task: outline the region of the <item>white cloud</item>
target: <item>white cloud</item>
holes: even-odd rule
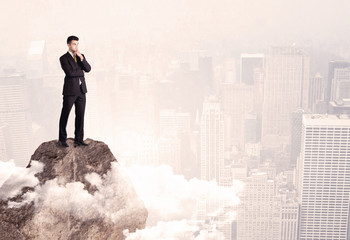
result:
[[[27,202],[34,201],[37,208],[49,208],[61,212],[68,212],[83,219],[89,219],[97,217],[101,217],[106,218],[116,223],[123,220],[125,214],[134,212],[142,207],[142,203],[139,199],[135,197],[134,192],[130,190],[130,186],[125,177],[121,178],[119,172],[120,167],[118,163],[112,163],[112,168],[107,173],[102,181],[100,176],[95,173],[87,174],[86,179],[92,184],[96,186],[98,190],[93,195],[84,189],[84,184],[80,182],[71,182],[64,185],[59,184],[57,178],[46,181],[44,185],[39,185],[39,181],[33,174],[42,170],[42,164],[33,160],[31,168],[16,167],[13,162],[0,162],[1,170],[1,179],[0,195],[5,199],[17,195],[20,191],[22,187],[27,186],[35,187],[34,192],[28,192],[24,194],[22,202],[9,202],[8,207],[19,207]],[[7,169],[8,173],[4,170]]]
[[[191,240],[213,240],[224,239],[223,233],[217,230],[210,231],[200,230],[195,226],[187,220],[183,219],[178,221],[169,221],[165,222],[163,221],[159,221],[156,226],[152,226],[142,230],[137,229],[135,233],[130,233],[127,231],[124,232],[127,240],[184,240],[182,239]]]
[[[194,232],[193,226],[196,225],[190,222],[194,218],[198,200],[211,200],[215,199],[228,202],[232,206],[236,205],[240,202],[237,193],[241,191],[244,184],[240,181],[233,181],[232,187],[222,187],[217,185],[215,181],[206,181],[195,178],[187,180],[181,175],[175,175],[170,166],[164,165],[156,167],[137,165],[122,168],[125,173],[130,178],[138,194],[144,202],[149,213],[147,224],[147,228],[143,230],[139,230],[135,233],[127,234],[128,240],[141,239],[145,240],[150,239],[187,239],[182,237],[190,229]],[[210,233],[203,231],[195,239],[219,239],[218,237],[221,233],[217,231]],[[235,212],[227,212],[227,221],[235,219]],[[213,215],[218,214],[223,209],[216,209]]]
[[[5,162],[0,161],[0,198],[5,199],[14,197],[21,192],[21,190],[24,186],[33,187],[39,183],[38,179],[34,176],[34,174],[43,170],[43,164],[39,162],[33,162],[32,167],[30,168],[17,167],[12,159],[11,161]]]
[[[89,193],[81,182],[74,182],[60,185],[56,179],[49,180],[41,186],[34,174],[42,170],[42,164],[33,160],[31,168],[16,167],[13,162],[0,162],[0,194],[3,198],[14,196],[19,193],[23,186],[35,187],[35,191],[25,193],[23,202],[9,202],[9,207],[18,207],[27,202],[34,201],[37,208],[48,209],[59,212],[68,212],[83,219],[89,219],[97,217],[103,217],[115,223],[123,221],[124,217],[139,208],[143,201],[148,211],[148,216],[146,229],[138,230],[134,233],[128,234],[126,229],[127,240],[140,239],[184,239],[183,236],[190,236],[194,239],[218,239],[220,231],[200,231],[194,220],[198,200],[215,199],[222,200],[233,206],[240,202],[236,194],[242,190],[243,183],[239,181],[234,181],[232,187],[222,187],[217,185],[215,181],[205,181],[194,178],[187,181],[182,175],[175,175],[172,171],[171,167],[164,165],[156,167],[137,165],[126,167],[116,163],[112,163],[112,167],[102,179],[96,172],[85,175],[87,181],[96,186],[97,190],[93,195]],[[49,219],[51,214],[43,214],[34,220],[38,222],[54,222],[54,219]],[[235,218],[235,212],[226,213],[228,221]],[[130,183],[134,186],[136,193],[140,199],[135,198]],[[219,213],[223,209],[217,209],[213,214]]]

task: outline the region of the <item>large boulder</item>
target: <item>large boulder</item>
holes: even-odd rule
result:
[[[69,148],[65,148],[58,145],[56,140],[45,142],[40,145],[33,154],[27,167],[19,174],[13,174],[0,186],[0,239],[92,239],[96,240],[103,239],[125,239],[124,231],[132,232],[145,228],[148,212],[143,203],[137,195],[132,184],[106,144],[100,141],[88,139],[84,141],[90,145],[74,147],[73,138],[67,138]]]

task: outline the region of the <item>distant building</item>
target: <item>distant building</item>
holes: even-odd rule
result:
[[[245,117],[244,122],[244,143],[257,143],[260,139],[260,122],[257,116],[258,115],[250,114],[249,114]]]
[[[8,126],[8,137],[5,141],[7,146],[6,153],[8,159],[13,159],[17,167],[18,166],[25,167],[29,162],[31,155],[30,150],[32,139],[32,121],[31,112],[29,106],[29,102],[26,79],[24,74],[15,72],[11,73],[9,72],[0,75],[0,122]]]
[[[309,77],[310,59],[308,54],[303,50],[293,46],[291,47],[271,47],[269,54],[266,60],[266,77],[264,83],[264,98],[262,120],[262,142],[264,145],[268,145],[272,136],[280,142],[289,143],[290,133],[290,125],[292,112],[300,108],[306,110],[308,107],[309,81]]]
[[[250,85],[254,85],[254,72],[256,68],[260,69],[265,67],[265,63],[264,54],[241,54],[240,60],[240,82],[246,84]]]
[[[204,99],[200,128],[201,160],[201,179],[208,181],[216,180],[217,184],[223,187],[227,187],[232,185],[232,177],[230,164],[225,164],[224,147],[224,114],[221,108],[219,100],[216,95],[211,95]],[[207,201],[203,195],[203,199],[198,202],[197,218],[203,220],[213,215],[218,218],[218,229],[223,232],[227,240],[231,239],[232,229],[232,223],[227,221],[226,212],[231,210],[225,208],[230,204],[225,201],[216,198],[208,200]]]
[[[331,101],[329,102],[328,111],[329,114],[350,114],[350,99],[342,99],[344,100],[339,100]]]
[[[292,120],[291,121],[291,133],[290,152],[290,164],[294,166],[295,166],[297,162],[297,158],[299,157],[300,153],[301,138],[302,122],[302,117],[305,112],[304,110],[300,109],[298,110],[293,112],[291,115]]]
[[[325,86],[323,77],[318,73],[314,76],[315,77],[310,78],[309,97],[309,108],[313,114],[314,112],[315,114],[316,106],[317,104],[325,99],[325,94],[326,86]]]
[[[334,76],[332,82],[331,96],[331,100],[337,100],[350,99],[350,67],[346,68],[336,69],[334,71]]]
[[[297,240],[298,225],[299,207],[297,200],[295,196],[295,191],[290,192],[287,188],[281,187],[288,182],[287,179],[279,180],[276,176],[276,169],[273,165],[265,164],[256,169],[252,170],[251,174],[245,181],[245,188],[240,196],[241,202],[237,209],[237,234],[234,239],[245,240],[268,240]]]
[[[327,103],[328,102],[331,100],[332,84],[334,76],[335,70],[336,69],[340,69],[350,67],[350,62],[348,61],[333,61],[329,62],[328,74],[328,77],[326,93],[325,99]]]
[[[224,166],[224,115],[220,106],[220,103],[215,95],[212,95],[205,99],[203,106],[203,110],[201,120],[201,162],[201,179],[209,181],[215,179],[219,183],[221,172]]]
[[[240,197],[241,203],[238,209],[237,222],[237,239],[242,240],[251,240],[255,239],[270,240],[280,240],[280,234],[281,226],[280,228],[281,219],[280,215],[281,207],[281,203],[280,199],[277,195],[277,187],[276,183],[273,179],[269,179],[267,172],[255,172],[245,180],[245,187],[244,191]]]
[[[159,115],[160,113],[160,119],[159,123],[160,131],[160,135],[164,134],[168,132],[181,131],[189,132],[190,131],[191,117],[189,112],[174,111],[176,110],[174,109],[161,109]]]
[[[225,114],[226,114],[230,117],[229,128],[231,139],[232,145],[240,147],[242,150],[244,147],[244,120],[248,114],[252,113],[254,108],[254,95],[253,86],[241,83],[234,83],[236,84],[228,83],[221,84],[222,94],[222,108]]]
[[[47,57],[46,44],[45,40],[41,40],[37,41],[31,41],[30,44],[27,54],[27,62],[26,77],[29,78],[39,78],[46,74],[48,70],[48,62]]]
[[[9,142],[8,140],[10,139],[9,131],[9,127],[8,125],[3,123],[0,120],[0,161],[4,161],[3,162],[10,160],[8,158],[8,149],[9,147],[7,146]]]

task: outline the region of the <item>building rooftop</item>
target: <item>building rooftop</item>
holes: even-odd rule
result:
[[[304,114],[303,117],[303,123],[307,125],[309,124],[312,125],[343,125],[350,126],[350,114]]]
[[[331,101],[330,104],[331,106],[336,107],[350,107],[350,99],[340,99],[342,100],[338,99],[340,100]]]

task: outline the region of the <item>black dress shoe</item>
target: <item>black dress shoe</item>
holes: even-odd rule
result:
[[[58,144],[63,147],[69,147],[69,145],[64,141],[58,141]]]
[[[88,146],[88,144],[87,144],[82,141],[80,141],[74,140],[74,144],[80,146],[80,145],[83,146]]]

